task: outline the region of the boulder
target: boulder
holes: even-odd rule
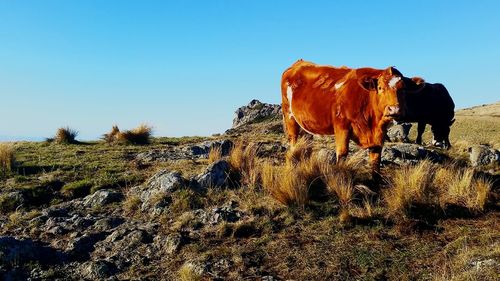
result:
[[[164,193],[171,192],[178,190],[186,185],[186,181],[178,171],[161,170],[151,177],[146,183],[147,189],[159,191]]]
[[[468,149],[470,161],[471,161],[472,166],[480,166],[492,164],[496,163],[499,164],[500,162],[500,151],[492,148],[490,146],[484,145],[476,145],[474,146],[473,146]]]
[[[396,123],[389,127],[389,128],[387,132],[387,136],[391,142],[402,142],[406,143],[410,142],[409,137],[408,138],[409,134],[412,124],[410,123],[402,123],[400,124]]]
[[[267,119],[272,118],[281,118],[281,106],[279,105],[263,103],[257,100],[252,100],[248,105],[238,108],[235,112],[233,121],[232,128],[236,128],[245,124],[254,123]]]
[[[131,192],[138,195],[142,203],[141,206],[141,211],[146,212],[150,212],[153,216],[159,215],[164,211],[166,207],[170,205],[171,201],[170,193],[189,185],[189,181],[185,180],[179,172],[175,171],[161,170],[150,178],[145,185],[132,188]]]
[[[385,146],[382,153],[382,158],[381,156],[383,162],[391,162],[399,164],[417,163],[419,160],[429,159],[430,161],[440,163],[445,159],[445,156],[439,153],[434,150],[427,149],[422,146],[414,144],[396,144],[398,145]]]
[[[119,192],[115,190],[106,189],[102,189],[97,191],[92,194],[85,197],[82,202],[85,207],[90,208],[102,207],[108,204],[121,201],[123,199],[123,195]]]
[[[207,167],[205,171],[198,175],[193,179],[193,184],[195,188],[202,189],[214,187],[222,187],[228,185],[228,176],[230,171],[230,167],[229,163],[225,160],[218,160]]]

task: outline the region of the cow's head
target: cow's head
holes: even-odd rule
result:
[[[450,120],[452,121],[441,123],[433,124],[431,128],[434,137],[432,143],[434,146],[439,147],[446,149],[448,149],[452,146],[449,140],[450,128],[454,122],[456,120],[454,119]]]
[[[404,95],[400,93],[405,84],[402,81],[403,76],[397,69],[390,67],[383,71],[378,75],[374,77],[366,76],[359,81],[362,87],[376,94],[375,99],[374,97],[375,102],[374,106],[376,106],[379,112],[383,112],[383,120],[387,122],[394,120],[402,115],[404,106]]]

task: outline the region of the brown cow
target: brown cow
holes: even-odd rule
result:
[[[401,80],[402,74],[394,68],[390,67],[384,70],[369,68],[352,69],[345,67],[320,66],[310,62],[299,60],[283,73],[281,84],[283,116],[287,134],[292,146],[296,142],[301,128],[310,134],[323,135],[336,135],[336,147],[337,161],[344,159],[348,152],[348,143],[351,138],[363,148],[368,148],[370,161],[374,173],[379,173],[380,156],[388,123],[400,115],[400,98],[397,93],[404,85]]]

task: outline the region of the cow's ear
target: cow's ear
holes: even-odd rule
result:
[[[378,80],[377,78],[369,77],[364,77],[359,80],[360,85],[365,89],[369,91],[372,91],[377,90]]]
[[[412,77],[411,80],[417,85],[424,84],[425,82],[425,80],[423,78],[419,77]]]

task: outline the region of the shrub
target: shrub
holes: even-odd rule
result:
[[[213,163],[221,159],[222,159],[222,150],[220,146],[215,146],[211,148],[208,155],[208,160],[209,164]]]
[[[15,158],[14,153],[14,149],[12,145],[8,144],[0,143],[0,173],[4,175],[11,171],[14,165]]]
[[[120,132],[118,126],[114,125],[109,133],[103,134],[103,135],[102,139],[106,141],[104,142],[111,143],[109,144],[116,142],[117,138],[117,136]]]
[[[229,163],[234,174],[235,172],[238,176],[241,184],[254,187],[257,186],[260,179],[260,171],[258,163],[257,146],[253,143],[245,146],[243,142],[238,142],[232,149],[229,158]]]
[[[295,144],[288,149],[286,153],[286,159],[287,165],[292,165],[297,163],[310,157],[312,152],[312,144],[311,140],[308,139],[303,137],[300,137]]]
[[[261,175],[263,188],[269,192],[271,196],[281,203],[287,205],[293,205],[303,207],[309,200],[309,192],[310,180],[315,176],[310,173],[313,170],[306,164],[296,165],[274,165],[268,162],[267,162],[262,165],[262,170]]]
[[[91,189],[93,184],[90,181],[86,180],[79,180],[81,181],[72,182],[67,184],[62,187],[61,192],[65,197],[73,198],[82,197],[88,195]]]
[[[152,127],[143,124],[138,127],[134,129],[121,132],[117,126],[115,125],[109,133],[103,135],[102,139],[104,139],[107,143],[114,144],[124,144],[143,145],[151,143]]]
[[[439,195],[439,205],[444,208],[448,205],[454,205],[464,207],[472,211],[482,211],[487,201],[489,193],[492,187],[492,183],[484,178],[474,178],[474,170],[470,168],[461,168],[455,165],[451,165],[446,167],[440,167],[437,171],[434,179],[434,183],[438,189]]]
[[[389,216],[398,217],[407,217],[410,213],[411,208],[414,203],[425,204],[432,204],[435,191],[432,187],[433,173],[434,168],[431,162],[427,160],[425,160],[415,165],[403,167],[394,173],[394,174],[389,180],[391,187],[384,192],[384,200],[387,206],[387,211]]]
[[[72,129],[68,127],[64,127],[66,128],[59,128],[56,133],[56,134],[53,139],[54,142],[58,144],[73,144],[78,143],[76,140],[77,134],[78,136],[78,131]]]
[[[322,169],[323,175],[327,190],[332,194],[336,196],[339,202],[340,208],[340,222],[347,222],[350,218],[350,211],[352,203],[354,199],[355,192],[359,192],[365,195],[373,192],[365,186],[361,185],[355,185],[357,177],[363,174],[362,167],[363,153],[356,153],[347,159],[333,165],[323,165]],[[364,205],[368,214],[371,215],[371,206],[365,197]]]

